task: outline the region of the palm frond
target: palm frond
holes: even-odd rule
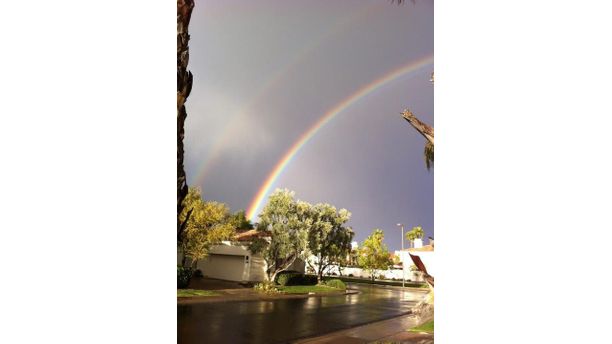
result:
[[[434,145],[430,142],[428,141],[425,146],[424,153],[424,157],[426,166],[429,171],[432,166],[433,166],[434,160]]]

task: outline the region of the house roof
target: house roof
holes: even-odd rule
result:
[[[269,237],[269,233],[263,232],[264,231],[259,231],[256,229],[250,229],[252,230],[247,230],[237,231],[236,236],[235,234],[234,240],[239,241],[250,241],[256,238],[260,238]]]
[[[425,245],[419,248],[412,248],[406,249],[410,252],[425,251],[434,251],[434,246],[432,245]]]

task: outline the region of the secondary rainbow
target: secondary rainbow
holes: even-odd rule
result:
[[[374,3],[371,5],[354,11],[344,18],[338,21],[329,30],[325,31],[316,38],[311,41],[294,54],[292,58],[274,72],[254,94],[252,98],[235,114],[231,116],[231,120],[219,134],[219,138],[213,141],[213,145],[205,156],[201,158],[199,164],[196,168],[195,178],[191,181],[196,185],[203,185],[205,176],[207,176],[215,161],[222,156],[223,149],[231,140],[235,140],[236,136],[232,131],[236,124],[243,120],[245,116],[252,115],[251,112],[259,103],[263,102],[270,93],[284,84],[291,81],[291,77],[294,71],[298,69],[311,54],[323,48],[322,45],[335,36],[341,35],[369,16],[376,13],[387,6],[383,4]]]
[[[272,170],[249,205],[247,216],[251,221],[255,221],[264,200],[266,196],[270,191],[275,182],[303,146],[324,126],[328,123],[336,116],[361,99],[371,93],[389,83],[399,78],[415,72],[433,63],[433,56],[430,55],[421,59],[406,64],[385,74],[381,77],[365,85],[330,109],[316,122],[305,132],[295,142],[286,152]]]

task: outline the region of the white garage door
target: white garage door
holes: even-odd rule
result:
[[[201,267],[204,276],[214,278],[233,281],[243,281],[244,263],[244,256],[243,256],[212,254],[205,259]]]

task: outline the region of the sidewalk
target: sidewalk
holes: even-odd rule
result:
[[[417,325],[415,316],[411,315],[407,315],[391,319],[373,323],[345,330],[334,332],[326,335],[295,341],[296,344],[319,344],[342,343],[351,344],[374,343],[378,342],[387,343],[427,344],[434,344],[434,335],[412,332],[406,330]]]

